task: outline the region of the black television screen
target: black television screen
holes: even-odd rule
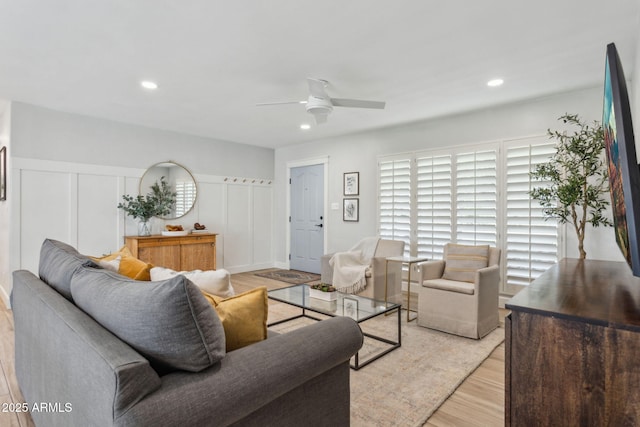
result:
[[[615,44],[611,43],[607,46],[605,76],[603,115],[602,125],[604,131],[612,205],[616,241],[633,272],[633,276],[640,276],[640,252],[638,246],[640,239],[640,170],[637,161],[635,144],[633,132],[630,107],[624,74]]]

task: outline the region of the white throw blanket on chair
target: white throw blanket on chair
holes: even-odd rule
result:
[[[333,269],[333,285],[338,291],[346,293],[355,294],[363,290],[366,286],[366,272],[376,251],[379,240],[379,237],[370,237],[362,240],[348,251],[335,253],[330,260],[329,264]]]

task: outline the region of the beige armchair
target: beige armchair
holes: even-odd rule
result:
[[[385,299],[385,277],[386,257],[402,256],[404,251],[404,241],[380,239],[370,265],[367,269],[366,274],[366,287],[358,295],[382,301]],[[402,299],[402,293],[401,285],[402,272],[400,263],[388,263],[388,278],[387,301],[401,303]],[[332,284],[333,272],[333,268],[329,265],[329,261],[334,253],[326,254],[321,257],[321,279],[323,283]]]
[[[499,324],[498,305],[500,273],[500,249],[486,246],[472,246],[447,244],[444,249],[443,260],[431,261],[420,264],[421,279],[418,291],[418,325],[454,334],[476,339],[481,338],[496,328]]]

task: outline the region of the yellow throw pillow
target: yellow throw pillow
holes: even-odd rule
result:
[[[96,262],[103,261],[111,261],[117,258],[118,256],[123,257],[128,256],[132,256],[131,252],[130,251],[127,247],[128,246],[124,246],[121,248],[116,252],[105,255],[101,257],[96,257],[90,256],[91,259]]]
[[[140,260],[132,256],[126,256],[121,259],[119,268],[118,273],[122,275],[126,276],[135,280],[146,281],[150,281],[150,271],[153,265]]]
[[[267,323],[268,311],[267,288],[263,286],[225,299],[208,293],[204,290],[202,293],[215,309],[222,323],[225,333],[227,352],[264,340],[267,336]]]
[[[146,281],[150,281],[150,271],[153,266],[152,264],[146,263],[134,257],[126,246],[124,246],[118,251],[102,257],[89,257],[93,260],[100,264],[101,261],[111,261],[121,256],[118,272],[120,274],[136,280]]]

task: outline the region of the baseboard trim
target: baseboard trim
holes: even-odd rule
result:
[[[287,262],[275,262],[274,264],[274,268],[285,269],[285,270],[289,270],[289,263]]]
[[[265,269],[274,268],[273,263],[263,263],[259,264],[255,264],[242,266],[231,267],[227,268],[228,267],[221,267],[228,271],[232,274],[242,273],[247,272]]]
[[[499,308],[505,308],[505,304],[513,297],[509,296],[506,296],[500,295],[499,298]]]

